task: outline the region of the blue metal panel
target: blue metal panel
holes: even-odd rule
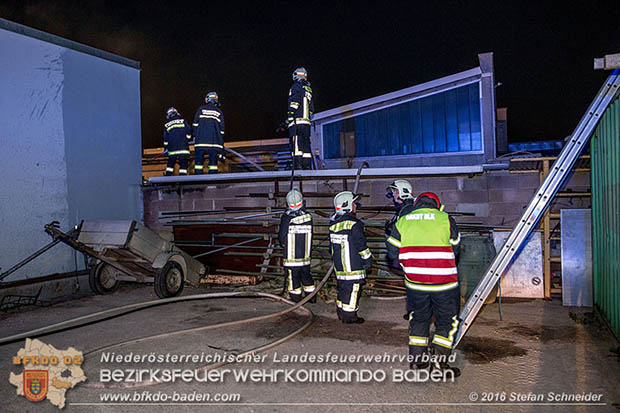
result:
[[[413,132],[412,153],[422,153],[423,151],[422,123],[421,104],[420,100],[415,100],[410,103],[411,113],[411,123]]]
[[[421,99],[422,126],[423,138],[423,153],[431,153],[435,152],[434,138],[433,119],[433,114],[432,97]]]
[[[334,159],[342,157],[340,145],[340,132],[352,132],[356,139],[356,156],[363,157],[434,153],[482,151],[482,145],[479,90],[479,82],[454,89],[354,116],[354,122],[350,124],[350,118],[323,125],[323,134],[324,154],[326,159]]]
[[[335,123],[330,123],[323,126],[323,133],[324,157],[328,159],[339,158],[340,156],[340,130],[341,122],[333,122]]]
[[[469,94],[470,125],[471,135],[471,150],[476,151],[482,150],[482,146],[481,129],[480,122],[481,124],[480,113],[480,94],[479,87],[469,87]]]
[[[456,90],[450,90],[444,93],[446,100],[446,119],[447,141],[447,150],[450,152],[459,152],[458,127],[457,104],[456,95]]]
[[[410,105],[397,105],[398,111],[398,121],[399,147],[402,148],[402,153],[405,154],[412,153],[412,148],[410,134],[411,129],[410,118]]]
[[[459,151],[468,151],[472,150],[471,145],[471,132],[470,128],[471,126],[469,112],[469,93],[467,88],[459,88],[457,91],[457,107],[458,125],[459,147]]]
[[[447,152],[446,139],[446,131],[445,127],[446,123],[445,116],[445,98],[443,94],[438,94],[433,96],[432,97],[433,103],[434,137],[435,145],[434,152]]]

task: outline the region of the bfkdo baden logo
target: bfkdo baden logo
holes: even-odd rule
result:
[[[48,370],[23,370],[23,391],[24,395],[28,400],[36,402],[43,400],[46,396],[48,392],[49,374]]]
[[[65,407],[65,396],[67,391],[86,379],[85,375],[81,367],[83,360],[83,353],[71,347],[65,350],[60,350],[39,340],[26,339],[25,345],[12,359],[14,366],[23,366],[23,370],[20,374],[10,373],[9,382],[16,387],[16,394],[22,396],[33,402],[39,402],[46,399],[51,403],[61,409]]]

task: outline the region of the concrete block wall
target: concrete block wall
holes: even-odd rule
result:
[[[465,216],[456,218],[460,222],[477,222],[486,225],[513,227],[540,185],[538,173],[512,174],[507,171],[488,171],[482,174],[467,176],[408,177],[416,194],[429,191],[435,192],[445,206],[446,211],[475,213],[475,216]],[[249,197],[249,194],[272,194],[276,192],[276,184],[271,182],[220,183],[211,185],[155,186],[143,188],[144,208],[144,221],[146,225],[160,232],[171,232],[171,227],[162,226],[160,212],[183,211],[210,211],[221,210],[228,206],[252,208],[285,207],[284,199],[275,197]],[[386,189],[393,179],[368,179],[362,178],[358,192],[368,195],[361,199],[364,206],[388,206],[391,202],[385,197]],[[335,194],[345,189],[344,179],[303,180],[302,192],[312,193]],[[578,172],[568,178],[566,186],[576,192],[587,192],[590,188],[590,173]],[[590,198],[556,198],[552,212],[558,212],[562,208],[589,208]],[[308,206],[332,207],[332,197],[307,197]],[[277,188],[279,192],[285,193],[289,187],[288,181],[281,181]],[[348,179],[345,188],[353,191],[354,180]]]
[[[429,191],[437,193],[448,212],[475,212],[475,216],[457,218],[461,222],[478,222],[486,225],[503,226],[513,226],[520,217],[539,185],[539,174],[511,174],[507,171],[489,171],[484,173],[470,176],[450,176],[412,177],[408,178],[416,194]],[[160,212],[183,211],[208,211],[221,210],[228,206],[253,208],[284,207],[284,198],[248,197],[251,193],[267,194],[276,192],[275,182],[256,182],[254,183],[225,183],[209,185],[159,186],[147,187],[143,188],[144,208],[144,220],[146,225],[161,232],[170,232],[172,228],[161,226]],[[364,206],[388,206],[391,202],[385,197],[386,189],[393,179],[361,179],[359,192],[368,195],[361,199]],[[302,187],[303,192],[334,194],[345,189],[344,179],[303,180]],[[589,173],[576,173],[567,181],[575,192],[584,192],[589,190]],[[577,198],[563,198],[556,201],[559,206],[553,210],[558,210],[562,206],[588,207],[589,199]],[[307,197],[308,206],[332,207],[332,197]],[[278,192],[286,192],[289,186],[288,182],[282,181],[278,187]],[[347,181],[347,189],[352,191],[355,181],[351,179]]]

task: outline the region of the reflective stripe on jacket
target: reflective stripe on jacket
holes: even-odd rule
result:
[[[365,278],[366,273],[366,269],[370,268],[372,260],[372,255],[368,247],[364,233],[364,225],[360,220],[349,214],[337,215],[331,220],[329,229],[330,243],[330,248],[337,280],[360,280]]]
[[[311,259],[312,233],[312,216],[303,209],[295,211],[288,210],[282,215],[278,235],[278,239],[284,250],[283,266],[288,267],[301,266],[310,265]]]
[[[295,125],[310,125],[310,119],[314,111],[314,105],[312,95],[312,89],[307,81],[295,81],[289,91],[287,120],[289,128]]]
[[[211,103],[207,103],[207,104],[200,106],[196,112],[192,126],[193,128],[193,135],[195,139],[195,146],[198,147],[223,148],[225,127],[224,116],[218,105]]]
[[[168,120],[164,125],[163,139],[164,141],[164,149],[167,150],[169,155],[185,154],[190,154],[188,143],[191,138],[191,130],[188,124],[181,116],[175,115]]]

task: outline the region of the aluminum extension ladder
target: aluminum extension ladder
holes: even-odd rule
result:
[[[620,83],[620,69],[616,69],[610,75],[600,90],[559,155],[551,169],[503,246],[471,295],[460,314],[461,326],[454,343],[454,348],[458,345],[482,307],[485,300],[499,280],[513,258],[518,254],[526,239],[531,232],[570,172],[575,162],[588,142],[601,116],[618,92]]]

